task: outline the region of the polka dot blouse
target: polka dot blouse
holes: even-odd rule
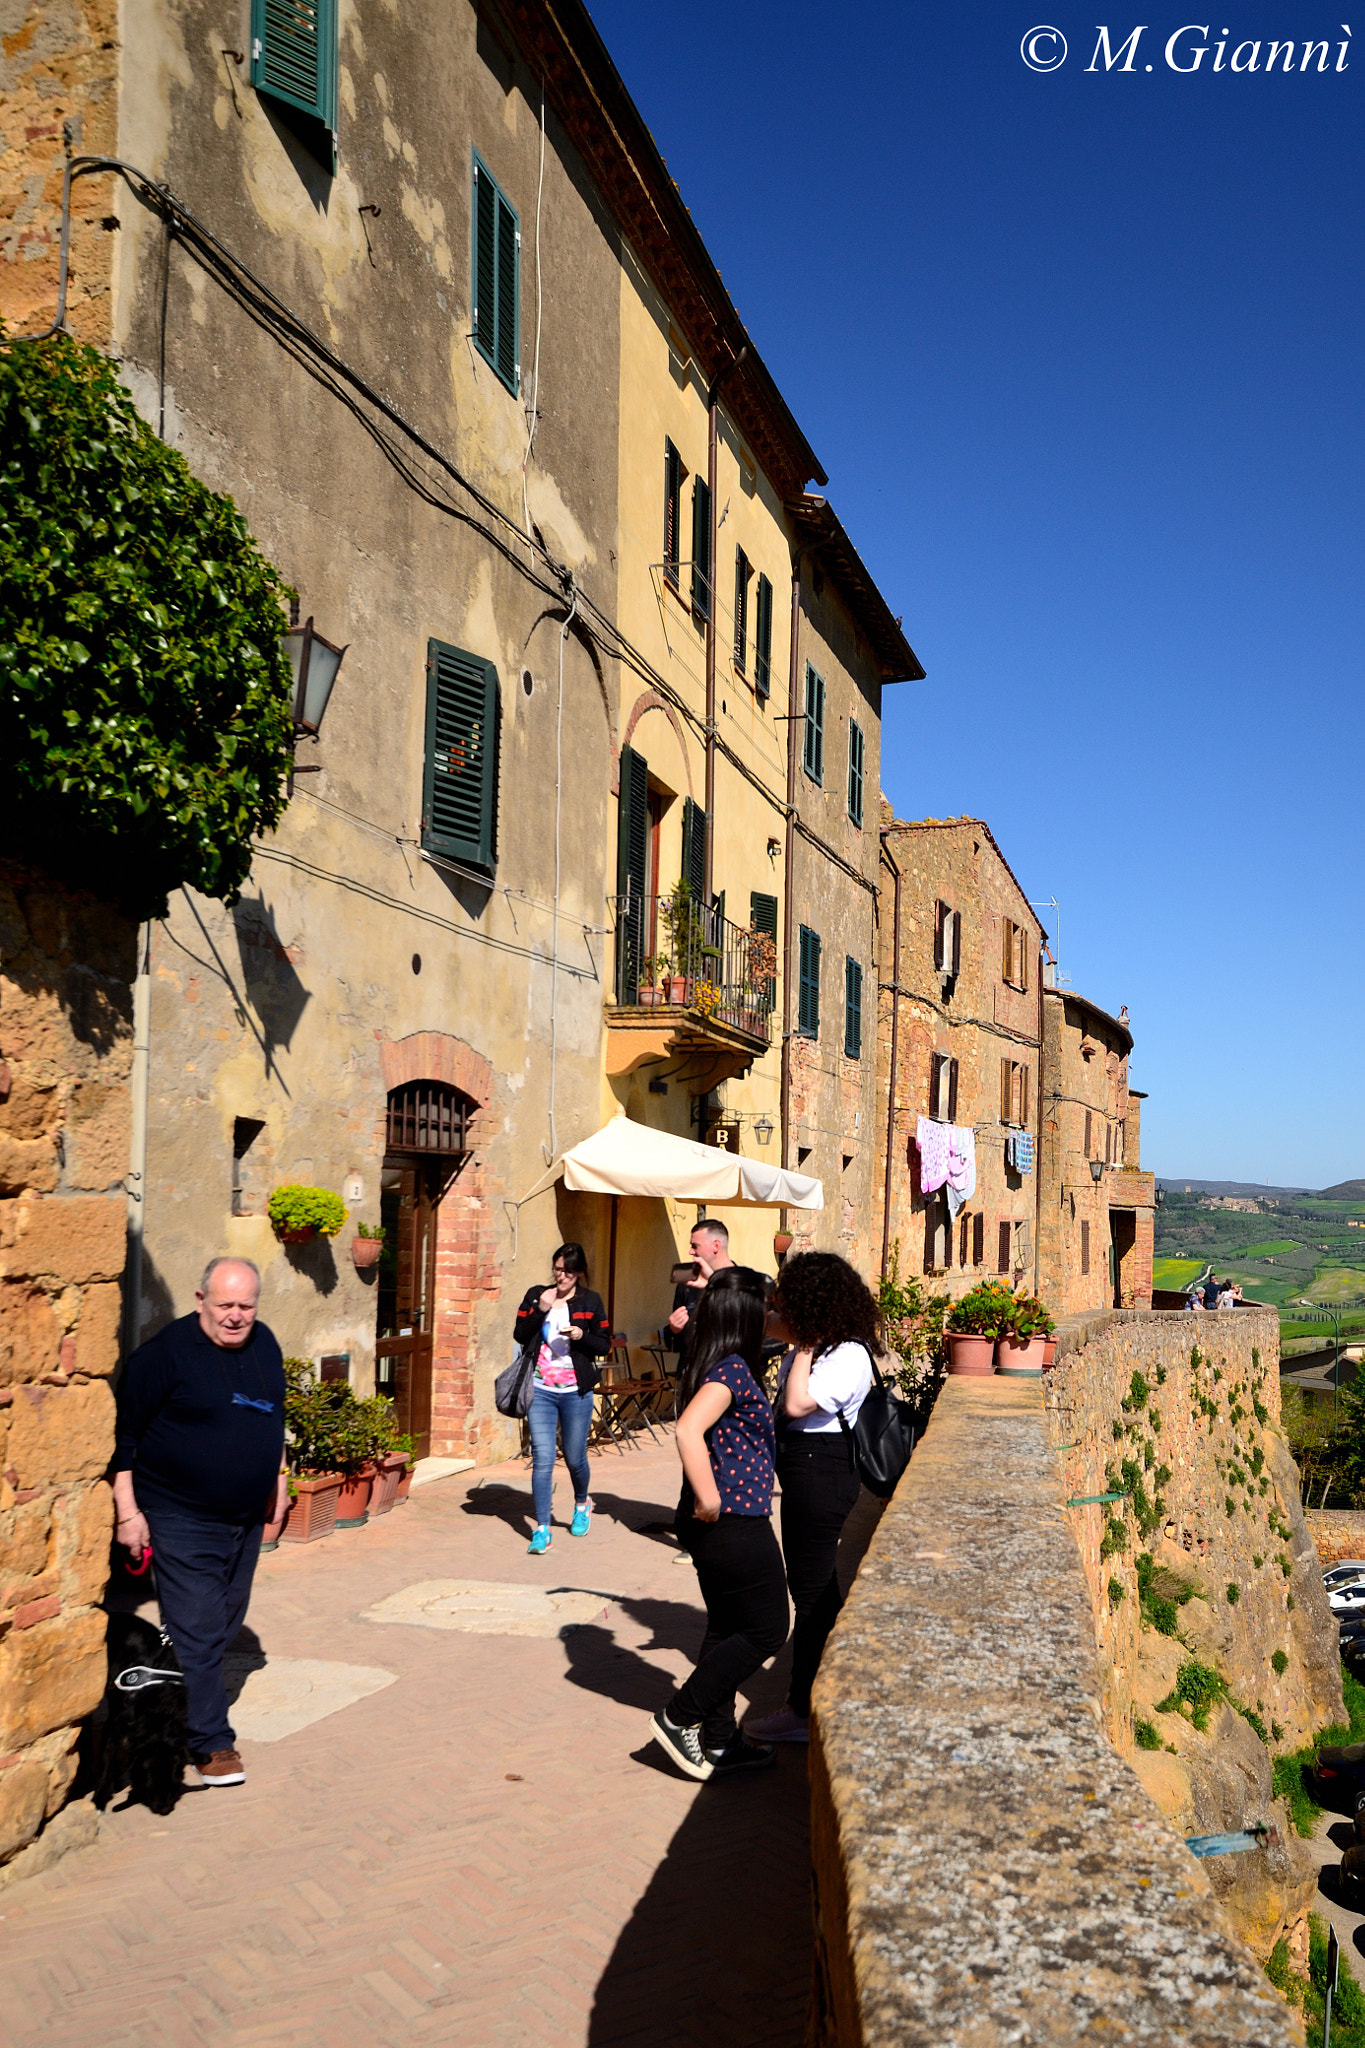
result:
[[[704,1375],[703,1384],[723,1384],[731,1393],[731,1405],[707,1433],[706,1439],[721,1503],[721,1514],[764,1517],[771,1513],[775,1466],[775,1429],[771,1405],[742,1358],[736,1355],[718,1361]]]

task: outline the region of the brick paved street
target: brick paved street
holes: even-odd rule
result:
[[[776,1771],[704,1788],[672,1775],[645,1742],[645,1715],[665,1698],[702,1636],[695,1578],[666,1535],[679,1478],[670,1444],[594,1458],[597,1522],[582,1543],[560,1528],[548,1557],[529,1558],[529,1472],[518,1464],[441,1480],[369,1528],[263,1558],[249,1621],[267,1656],[335,1660],[397,1673],[396,1682],[282,1741],[243,1744],[250,1780],[244,1789],[187,1793],[172,1816],[110,1812],[99,1845],[0,1895],[0,2038],[8,2048],[352,2048],[352,2043],[461,2043],[463,2047],[795,2048],[802,2038],[810,1968],[805,1752],[781,1750]],[[485,1635],[363,1621],[361,1611],[417,1582],[448,1577],[601,1592],[606,1616],[558,1636]],[[762,1708],[782,1698],[786,1655],[754,1684]],[[570,1500],[561,1465],[555,1517]]]

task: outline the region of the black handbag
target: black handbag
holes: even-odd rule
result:
[[[524,1418],[529,1411],[534,1393],[534,1373],[539,1352],[540,1339],[525,1345],[513,1362],[496,1377],[494,1385],[495,1407],[499,1413],[517,1419]]]
[[[868,1491],[885,1500],[893,1494],[910,1461],[916,1440],[914,1410],[884,1377],[869,1350],[874,1383],[862,1403],[851,1431],[841,1409],[838,1420],[848,1442],[851,1465]]]

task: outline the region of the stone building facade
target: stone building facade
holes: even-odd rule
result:
[[[105,1472],[113,1450],[112,1376],[118,1360],[126,1226],[135,927],[93,896],[65,889],[35,870],[0,860],[0,1862],[11,1872],[32,1872],[72,1843],[94,1838],[94,1814],[85,1803],[60,1811],[76,1771],[79,1722],[100,1702],[105,1685],[103,1598],[113,1517]]]
[[[967,819],[898,822],[882,803],[882,902],[879,937],[879,1123],[883,1166],[877,1190],[887,1253],[897,1246],[900,1273],[932,1275],[936,1289],[958,1295],[988,1276],[1031,1289],[1035,1283],[1038,1203],[1037,1144],[1042,1015],[1043,929],[984,821]],[[916,1129],[921,1118],[972,1130],[976,1164],[976,1190],[954,1218],[942,1188],[924,1194]]]
[[[1142,1093],[1129,1087],[1128,1067],[1133,1041],[1125,1016],[1116,1019],[1073,991],[1044,990],[1044,1077],[1039,1179],[1040,1286],[1055,1313],[1065,1314],[1103,1307],[1151,1308],[1156,1181],[1140,1165]]]

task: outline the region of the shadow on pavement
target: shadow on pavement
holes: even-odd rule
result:
[[[596,1989],[587,2038],[588,2048],[675,2048],[705,2040],[733,2048],[800,2048],[804,2035],[813,1958],[805,1752],[787,1748],[773,1770],[702,1787],[620,1936]],[[637,1760],[646,1767],[669,1769],[656,1754],[641,1750]]]

